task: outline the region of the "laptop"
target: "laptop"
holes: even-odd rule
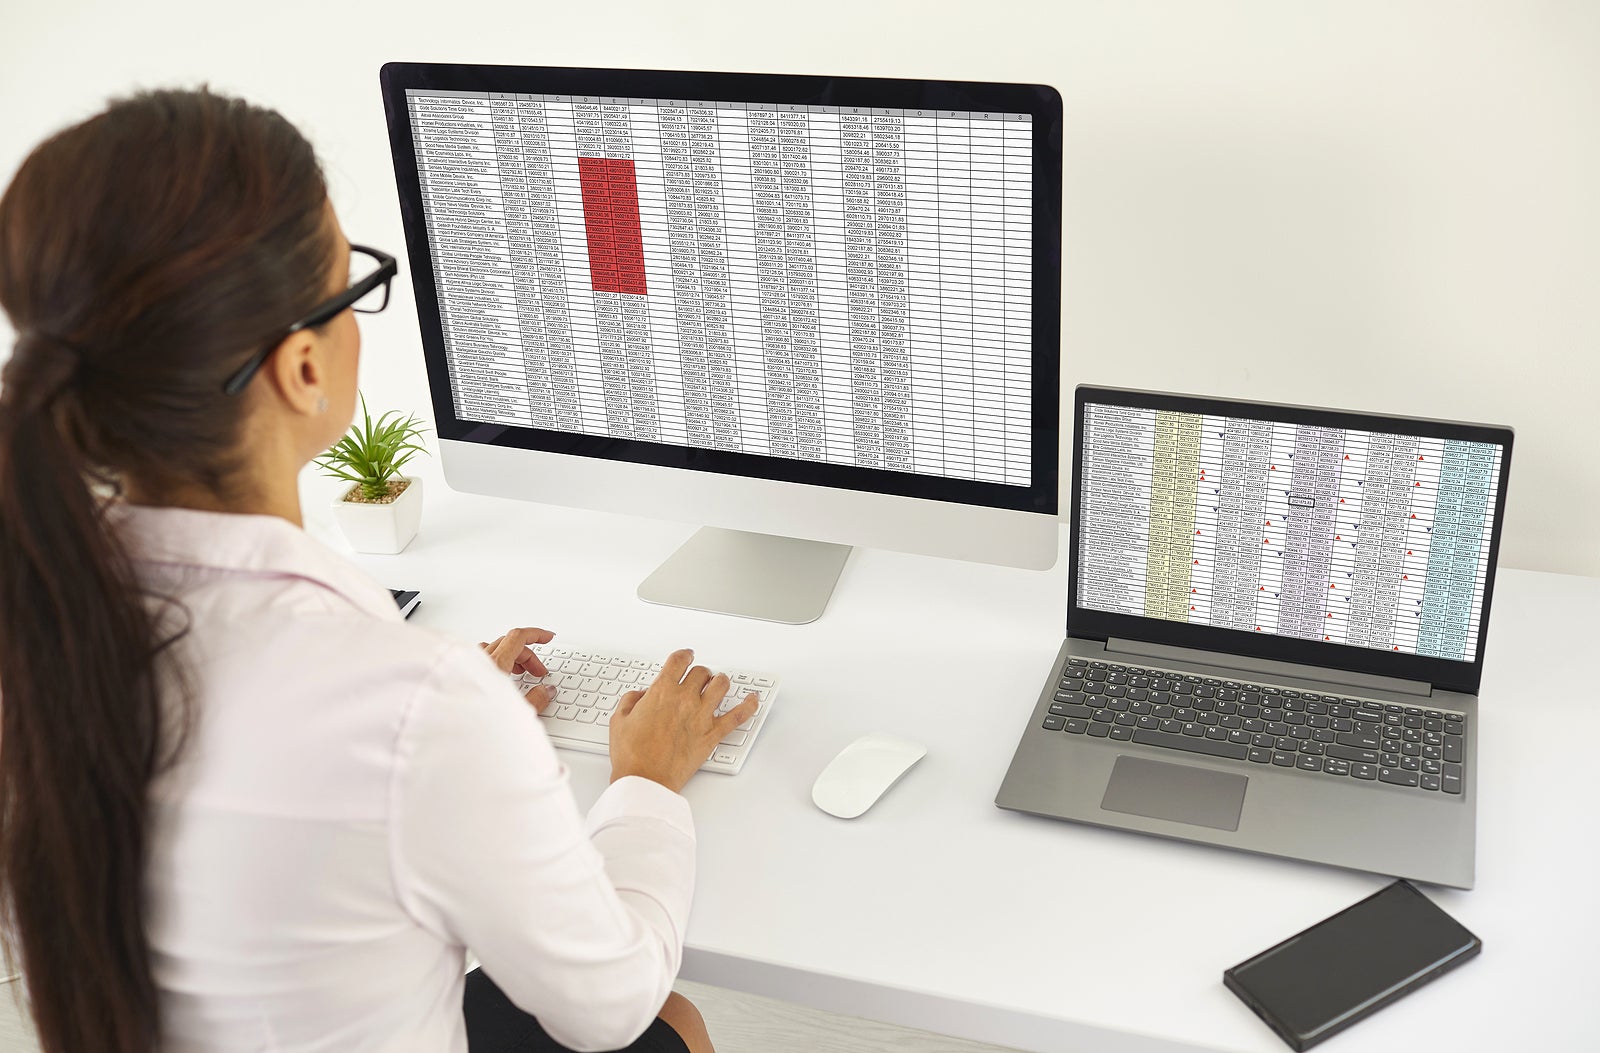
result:
[[[1480,684],[1513,439],[1511,428],[1110,388],[1079,387],[1075,394],[1068,630],[995,800],[1006,809],[1463,888],[1473,886]]]

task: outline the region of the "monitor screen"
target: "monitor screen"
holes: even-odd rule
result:
[[[1026,86],[825,78],[491,67],[385,67],[392,136],[408,229],[431,379],[448,394],[442,437],[1054,514],[1059,437],[1059,96]]]
[[[1081,481],[1078,496],[1077,605],[1091,610],[1470,663],[1479,655],[1504,449],[1494,442],[1211,412],[1192,412],[1095,401],[1082,407]]]

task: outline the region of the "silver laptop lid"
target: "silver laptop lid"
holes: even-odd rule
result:
[[[1507,428],[1201,397],[1079,386],[1075,400],[1068,632],[1077,637],[1138,640],[1421,681],[1443,689],[1477,693],[1502,523],[1513,433]]]

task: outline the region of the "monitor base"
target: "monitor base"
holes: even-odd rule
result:
[[[817,620],[825,609],[851,547],[750,532],[703,527],[638,586],[638,597],[646,602],[789,624],[804,624]]]

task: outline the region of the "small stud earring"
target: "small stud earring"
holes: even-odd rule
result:
[[[317,414],[324,414],[328,410],[329,404],[326,396],[319,396],[319,400],[317,406]]]

